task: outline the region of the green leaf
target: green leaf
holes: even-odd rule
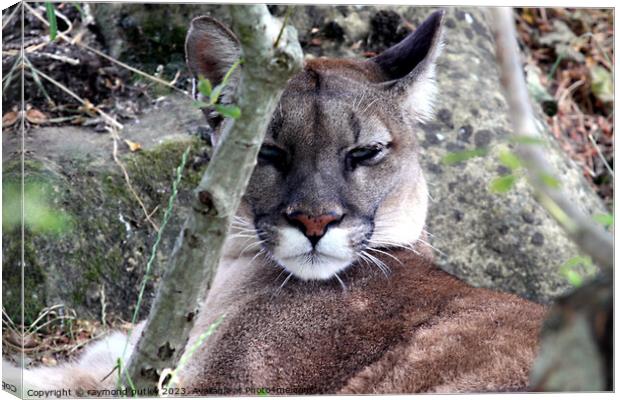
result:
[[[585,278],[595,276],[597,271],[590,257],[588,256],[575,256],[564,263],[560,268],[560,272],[573,286],[577,287],[582,285]],[[578,268],[582,268],[582,271],[579,271]]]
[[[210,97],[212,92],[212,86],[211,82],[207,79],[201,76],[202,77],[199,77],[198,89],[201,94],[207,97]]]
[[[238,119],[241,115],[241,111],[239,107],[235,105],[223,105],[217,104],[215,105],[214,106],[215,110],[223,116],[235,119]]]
[[[593,216],[593,220],[598,223],[602,225],[606,228],[611,227],[614,223],[614,216],[611,214],[598,214]]]
[[[490,190],[496,193],[505,193],[509,191],[513,187],[516,182],[516,176],[512,175],[508,175],[499,177],[492,180],[490,184]]]
[[[215,87],[212,91],[210,95],[210,100],[211,104],[213,104],[217,103],[221,93],[225,86],[225,85],[224,81],[216,86]]]
[[[509,141],[513,143],[519,144],[534,145],[542,145],[547,144],[545,140],[541,138],[528,135],[516,135],[511,137],[510,137]]]
[[[222,80],[222,83],[220,84],[226,85],[230,77],[234,71],[239,65],[241,63],[241,59],[238,59],[229,69]]]
[[[204,108],[209,107],[212,105],[209,103],[207,103],[203,101],[196,100],[192,102],[192,106],[196,108]]]
[[[506,167],[513,171],[517,169],[521,166],[521,162],[520,160],[515,154],[508,150],[503,150],[498,156],[500,163]]]
[[[212,104],[216,104],[218,100],[222,91],[227,84],[229,79],[234,71],[239,65],[241,63],[241,59],[239,59],[231,66],[223,78],[221,83],[216,86],[211,93],[209,97]]]
[[[26,228],[33,232],[44,234],[62,234],[72,229],[73,221],[70,215],[61,210],[55,209],[53,203],[48,199],[48,195],[52,190],[48,184],[41,182],[35,183],[27,183],[25,186],[23,199],[20,185],[11,183],[3,184],[3,229],[8,230],[21,226],[22,222],[21,216],[22,198],[24,209],[24,218],[23,223]]]
[[[547,186],[551,188],[558,188],[561,186],[561,182],[558,179],[551,175],[546,173],[541,173],[540,172],[539,177],[543,183]]]
[[[53,4],[50,2],[45,2],[45,6],[47,14],[47,18],[49,23],[50,33],[50,37],[52,41],[56,39],[57,33],[57,23],[55,11]]]
[[[566,261],[561,267],[563,269],[571,269],[581,265],[586,266],[592,266],[593,264],[591,258],[587,256],[576,256]]]
[[[447,153],[441,160],[443,164],[450,165],[462,162],[472,158],[483,156],[487,154],[487,149],[475,149],[473,150],[467,150],[456,152]]]
[[[581,275],[577,272],[573,270],[565,270],[564,275],[572,286],[578,287],[582,285],[583,283],[583,279]]]

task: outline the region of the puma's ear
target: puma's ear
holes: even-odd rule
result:
[[[206,16],[201,16],[192,20],[186,39],[185,48],[187,64],[194,77],[202,76],[210,80],[214,86],[220,83],[226,73],[234,63],[240,56],[240,46],[236,37],[229,29],[213,18]]]
[[[442,31],[444,11],[440,10],[433,13],[412,33],[400,42],[377,56],[369,60],[379,66],[389,81],[384,84],[386,88],[402,99],[403,107],[416,114],[416,119],[422,122],[433,117],[433,106],[437,90],[435,79],[435,64],[442,47]]]

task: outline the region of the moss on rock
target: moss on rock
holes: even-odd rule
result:
[[[53,212],[68,216],[66,229],[56,234],[27,230],[25,241],[25,324],[31,323],[41,309],[54,304],[63,304],[76,310],[81,318],[100,318],[103,302],[108,313],[130,320],[147,261],[156,233],[128,186],[121,169],[107,157],[91,153],[49,154],[35,151],[25,165],[25,184],[45,185],[46,189],[45,203]],[[191,193],[205,168],[193,168],[190,160],[203,156],[204,144],[199,138],[186,135],[177,135],[168,140],[148,146],[143,151],[132,153],[128,152],[121,156],[133,187],[159,226],[171,194],[171,185],[184,151],[190,147],[189,161],[184,170],[173,215],[162,239],[142,309],[142,316],[148,311],[153,284],[157,279],[176,238],[180,226],[186,215],[185,210],[192,198]],[[14,321],[19,321],[21,313],[21,237],[19,224],[3,234],[3,287],[5,308]],[[20,185],[20,159],[9,159],[4,161],[3,184]],[[81,133],[86,141],[91,133],[85,130]]]

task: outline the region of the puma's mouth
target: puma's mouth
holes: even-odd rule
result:
[[[319,264],[323,262],[336,261],[341,261],[350,262],[350,257],[343,258],[324,253],[314,250],[308,252],[302,253],[292,256],[283,257],[282,260],[286,261],[290,260],[294,260],[303,259],[307,262],[311,264]]]
[[[330,229],[314,247],[310,242],[298,229],[290,227],[278,228],[279,240],[271,251],[272,257],[284,268],[298,278],[304,280],[324,280],[333,278],[339,272],[345,269],[355,261],[355,253],[351,248],[348,229],[339,228]]]

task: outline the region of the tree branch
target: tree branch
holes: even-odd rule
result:
[[[177,241],[159,288],[142,335],[128,363],[123,379],[126,387],[129,383],[128,374],[135,389],[156,389],[160,374],[164,369],[176,366],[185,348],[198,309],[199,301],[210,288],[221,254],[221,250],[231,222],[249,180],[270,119],[288,79],[302,67],[303,55],[294,30],[288,26],[278,47],[272,46],[279,31],[265,5],[232,5],[231,10],[234,30],[240,40],[244,61],[237,93],[241,116],[223,132],[219,144],[195,193],[192,212],[185,222]]]
[[[538,143],[524,143],[517,144],[516,151],[526,168],[528,179],[533,186],[540,204],[555,218],[575,243],[599,265],[607,273],[611,273],[613,265],[613,236],[581,211],[569,197],[559,188],[549,184],[549,177],[557,177],[557,174],[546,160],[544,151]],[[540,139],[540,134],[535,124],[534,113],[530,103],[517,44],[516,33],[511,8],[498,7],[491,9],[492,16],[491,23],[495,35],[496,53],[500,67],[501,81],[509,107],[514,134]]]
[[[544,176],[558,176],[548,164],[540,145],[518,144],[517,151],[527,170],[528,177],[535,189],[539,201],[560,224],[579,247],[603,268],[603,273],[596,279],[568,294],[556,299],[542,328],[540,350],[530,373],[530,389],[534,391],[593,391],[612,390],[613,353],[613,293],[611,280],[613,264],[613,237],[580,211],[562,189],[552,187],[545,183]],[[511,8],[492,8],[491,24],[495,32],[496,50],[501,73],[501,79],[509,105],[515,134],[538,137],[534,116],[528,96],[518,51],[513,17]]]

